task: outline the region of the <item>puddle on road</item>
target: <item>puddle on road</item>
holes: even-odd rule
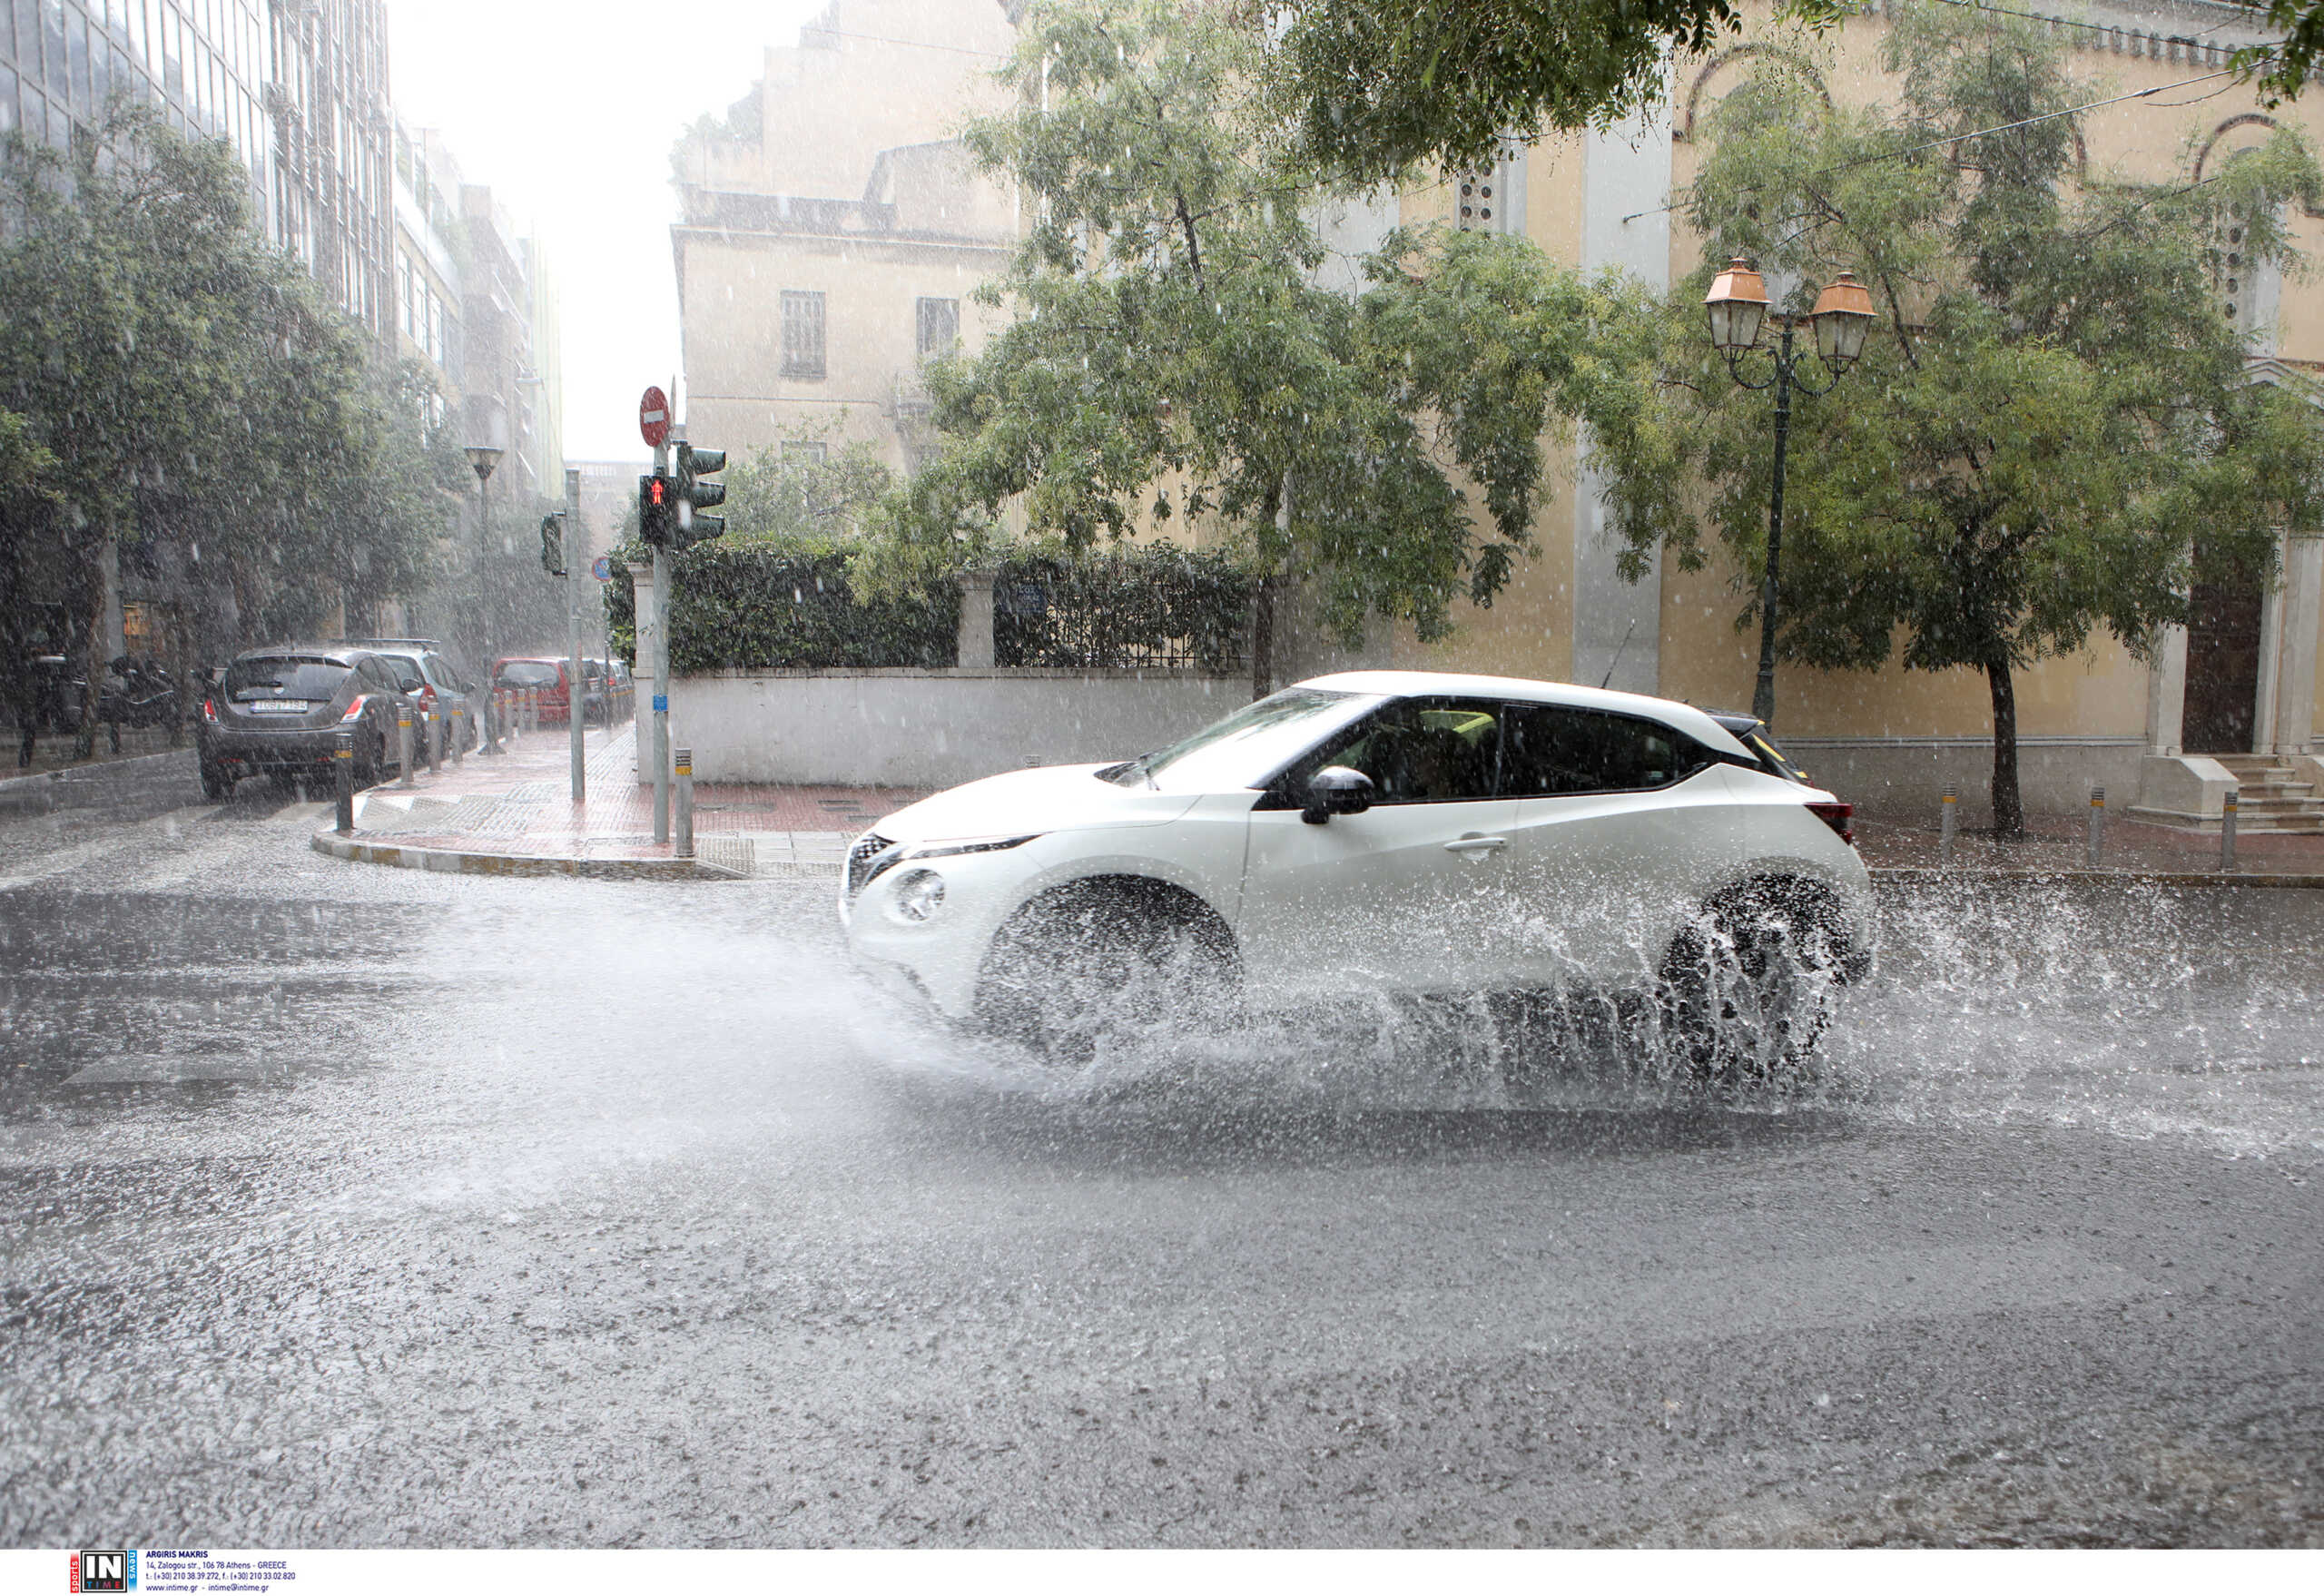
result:
[[[2001,892],[1948,883],[1885,901],[1882,968],[1868,986],[1846,993],[1812,1062],[1774,1081],[1708,1089],[1658,1056],[1651,1036],[1561,1047],[1551,1059],[1511,1040],[1505,1020],[1489,1003],[1354,1001],[1329,1013],[1260,1018],[1225,1036],[1159,1039],[1073,1069],[1050,1068],[1016,1046],[911,1017],[867,988],[852,1026],[858,1047],[921,1094],[1169,1117],[1348,1112],[1688,1114],[1918,1125],[2034,1124],[2083,1127],[2122,1138],[2190,1139],[2232,1157],[2324,1154],[2324,893],[2019,883]]]

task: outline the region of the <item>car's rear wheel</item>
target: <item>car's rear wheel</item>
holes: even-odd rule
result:
[[[1661,968],[1657,994],[1664,1043],[1673,1061],[1699,1078],[1726,1084],[1773,1079],[1805,1062],[1828,1025],[1838,986],[1844,979],[1845,939],[1838,912],[1827,895],[1797,882],[1761,883],[1706,908],[1675,937]]]
[[[990,1030],[1025,1045],[1054,1063],[1078,1068],[1164,1035],[1207,1029],[1233,1011],[1239,999],[1239,968],[1230,931],[1197,898],[1179,889],[1142,878],[1108,878],[1053,892],[1021,910],[997,933],[983,962],[977,1000],[978,1017]]]
[[[225,766],[205,761],[201,763],[200,769],[202,790],[206,799],[212,802],[222,802],[231,798],[235,783],[235,777]]]

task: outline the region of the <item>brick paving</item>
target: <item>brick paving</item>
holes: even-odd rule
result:
[[[497,759],[471,754],[461,766],[419,773],[410,790],[390,783],[358,796],[357,839],[477,854],[608,862],[670,859],[673,846],[652,842],[652,789],[635,782],[635,725],[590,731],[586,744],[588,800],[577,808],[569,800],[568,746],[561,726],[520,738]],[[714,869],[735,875],[835,875],[850,841],[884,816],[926,795],[920,790],[696,783],[694,820],[698,856]],[[2004,842],[1982,832],[1962,832],[1956,838],[1954,866],[1965,872],[2039,874],[2086,869],[2084,817],[2034,815],[2025,839]],[[2218,870],[2219,838],[2109,816],[2105,828],[2102,868],[2137,872],[2201,872]],[[1938,826],[1859,818],[1857,842],[1866,863],[1876,868],[1934,868],[1939,862]],[[2240,873],[2324,876],[2324,836],[2261,833],[2239,836]]]
[[[2003,841],[1986,832],[1960,832],[1955,840],[1955,864],[1965,870],[2022,873],[2042,873],[2086,869],[2086,816],[2028,815],[2025,839]],[[2103,827],[2100,868],[2146,872],[2201,872],[2219,869],[2220,836],[2134,822],[2109,813]],[[1858,818],[1856,824],[1859,851],[1873,867],[1927,868],[1939,864],[1940,830],[1938,824],[1913,825],[1887,820]],[[2237,863],[2241,874],[2324,874],[2324,836],[2240,832],[2237,841]]]
[[[438,773],[418,772],[409,790],[392,781],[358,795],[356,841],[390,841],[399,846],[523,858],[576,858],[593,861],[669,859],[674,847],[652,842],[653,789],[636,783],[635,727],[590,730],[586,744],[587,799],[576,807],[569,797],[569,747],[564,727],[551,727],[518,739],[498,758],[471,753],[458,767],[448,762]],[[694,787],[696,850],[704,862],[737,874],[834,874],[849,842],[878,820],[926,794],[904,789],[697,783]]]

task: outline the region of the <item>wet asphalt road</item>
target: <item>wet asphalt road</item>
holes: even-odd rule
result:
[[[1095,1082],[1061,1082],[900,1018],[846,973],[822,884],[665,886],[446,878],[322,861],[304,846],[320,808],[249,803],[142,821],[0,824],[0,1542],[15,1545],[2319,1543],[2324,1525],[2324,895],[2275,892],[1896,900],[1880,983],[1855,997],[1817,1073],[1786,1092],[1713,1103],[1609,1063],[1576,1069],[1535,1111],[1512,1111],[1474,1025],[1351,1014],[1335,1034],[1283,1026]]]

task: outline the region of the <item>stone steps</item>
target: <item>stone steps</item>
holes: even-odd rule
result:
[[[2319,798],[2314,783],[2297,779],[2290,764],[2271,755],[2214,755],[2239,782],[2238,827],[2239,834],[2324,834],[2324,798]]]

